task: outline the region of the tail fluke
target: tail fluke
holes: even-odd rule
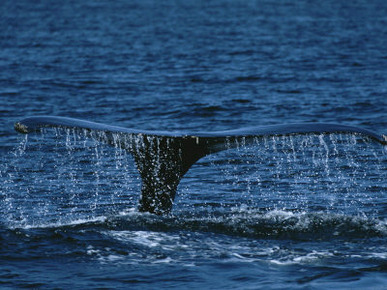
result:
[[[43,128],[60,128],[77,129],[88,132],[90,136],[99,140],[128,150],[133,156],[142,180],[142,185],[139,211],[163,214],[171,211],[176,191],[181,179],[193,164],[204,156],[223,150],[230,149],[239,145],[247,145],[253,142],[255,138],[274,136],[280,136],[306,134],[325,134],[340,133],[362,135],[382,144],[387,145],[387,137],[368,130],[351,126],[332,124],[313,123],[299,124],[290,124],[254,127],[228,131],[206,132],[190,134],[182,132],[169,132],[138,130],[108,125],[70,118],[45,116],[27,118],[15,124],[15,130],[25,134],[37,131]]]

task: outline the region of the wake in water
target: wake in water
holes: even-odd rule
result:
[[[363,267],[377,263],[383,265],[387,248],[383,240],[387,235],[387,225],[383,221],[362,216],[349,216],[319,212],[313,213],[294,213],[287,211],[272,210],[265,213],[237,208],[228,211],[215,211],[181,212],[167,216],[157,216],[132,210],[113,216],[91,221],[73,221],[68,225],[47,224],[35,227],[0,230],[1,236],[8,241],[6,245],[17,245],[11,249],[3,248],[0,252],[11,253],[14,259],[41,259],[41,253],[51,256],[69,257],[73,259],[75,255],[79,261],[96,261],[100,264],[119,266],[132,265],[156,265],[160,264],[179,265],[191,268],[209,261],[227,263],[239,268],[242,263],[260,265],[265,269],[274,266],[305,265],[326,266],[325,271],[334,271],[333,265],[340,265],[343,259],[359,268],[359,262]],[[37,252],[25,249],[20,244],[20,239],[31,248],[41,249]]]

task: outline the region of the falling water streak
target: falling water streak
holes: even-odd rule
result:
[[[319,135],[319,139],[321,147],[322,153],[322,155],[326,158],[323,158],[323,162],[325,166],[326,175],[329,177],[330,173],[329,163],[329,149],[325,141],[324,140],[324,135]]]
[[[320,134],[318,137],[319,141],[320,152],[322,160],[324,179],[326,179],[328,192],[326,193],[327,199],[328,205],[329,203],[329,208],[334,208],[334,203],[335,205],[336,199],[335,190],[336,186],[333,180],[334,177],[331,176],[330,157],[330,151],[328,146],[325,140],[324,141],[325,135]]]
[[[113,134],[113,144],[115,148],[114,157],[115,169],[118,170],[126,170],[123,161],[124,157],[125,159],[124,151],[121,145],[120,138],[119,134]],[[110,197],[110,202],[113,207],[116,203],[116,199],[120,197],[120,192],[117,187],[114,187],[113,192]]]
[[[274,173],[273,177],[275,180],[279,180],[280,178],[280,172],[279,168],[280,162],[278,159],[278,154],[276,140],[277,137],[274,136],[269,139],[270,138],[265,138],[265,142],[266,146],[264,147],[268,148],[268,150],[272,149],[272,162],[269,163],[269,168],[274,168],[274,169],[275,175]],[[274,194],[278,196],[280,196],[280,193],[278,188],[275,188],[276,192]],[[279,200],[277,204],[278,204],[279,208],[281,208],[281,200]],[[269,145],[269,142],[271,142],[271,145]]]

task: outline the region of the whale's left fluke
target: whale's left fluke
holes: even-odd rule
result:
[[[218,138],[207,138],[205,139],[194,136],[164,132],[142,131],[96,123],[72,118],[45,116],[31,117],[15,123],[15,130],[25,134],[39,131],[43,128],[57,128],[78,129],[89,133],[89,136],[99,140],[128,150],[133,156],[142,180],[141,196],[139,204],[139,210],[145,212],[149,212],[157,214],[162,214],[170,212],[178,185],[181,179],[184,175],[195,162],[206,155],[221,150],[215,146],[211,148],[210,143],[214,145],[222,141]]]
[[[26,134],[48,127],[78,129],[89,132],[92,137],[128,150],[133,156],[142,180],[142,185],[139,211],[163,214],[171,211],[176,191],[180,180],[193,164],[201,158],[209,154],[232,148],[239,144],[251,144],[255,138],[271,136],[280,136],[300,134],[323,134],[340,133],[362,135],[382,144],[387,145],[387,137],[368,130],[351,126],[332,124],[313,123],[276,125],[255,127],[226,131],[194,133],[170,132],[138,130],[97,123],[71,118],[48,116],[39,116],[23,119],[15,124],[15,131]]]

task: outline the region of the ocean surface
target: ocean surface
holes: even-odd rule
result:
[[[130,153],[69,130],[45,130],[37,134],[21,135],[14,131],[13,124],[24,117],[38,115],[60,115],[136,129],[197,132],[235,129],[254,126],[303,122],[325,122],[357,126],[383,134],[387,133],[387,4],[385,0],[327,1],[246,0],[212,1],[84,0],[52,1],[2,0],[0,9],[0,289],[26,288],[214,289],[387,289],[387,148],[374,141],[346,134],[259,138],[252,144],[220,152],[201,159],[188,171],[179,186],[172,213],[162,216],[137,212],[142,182]]]

